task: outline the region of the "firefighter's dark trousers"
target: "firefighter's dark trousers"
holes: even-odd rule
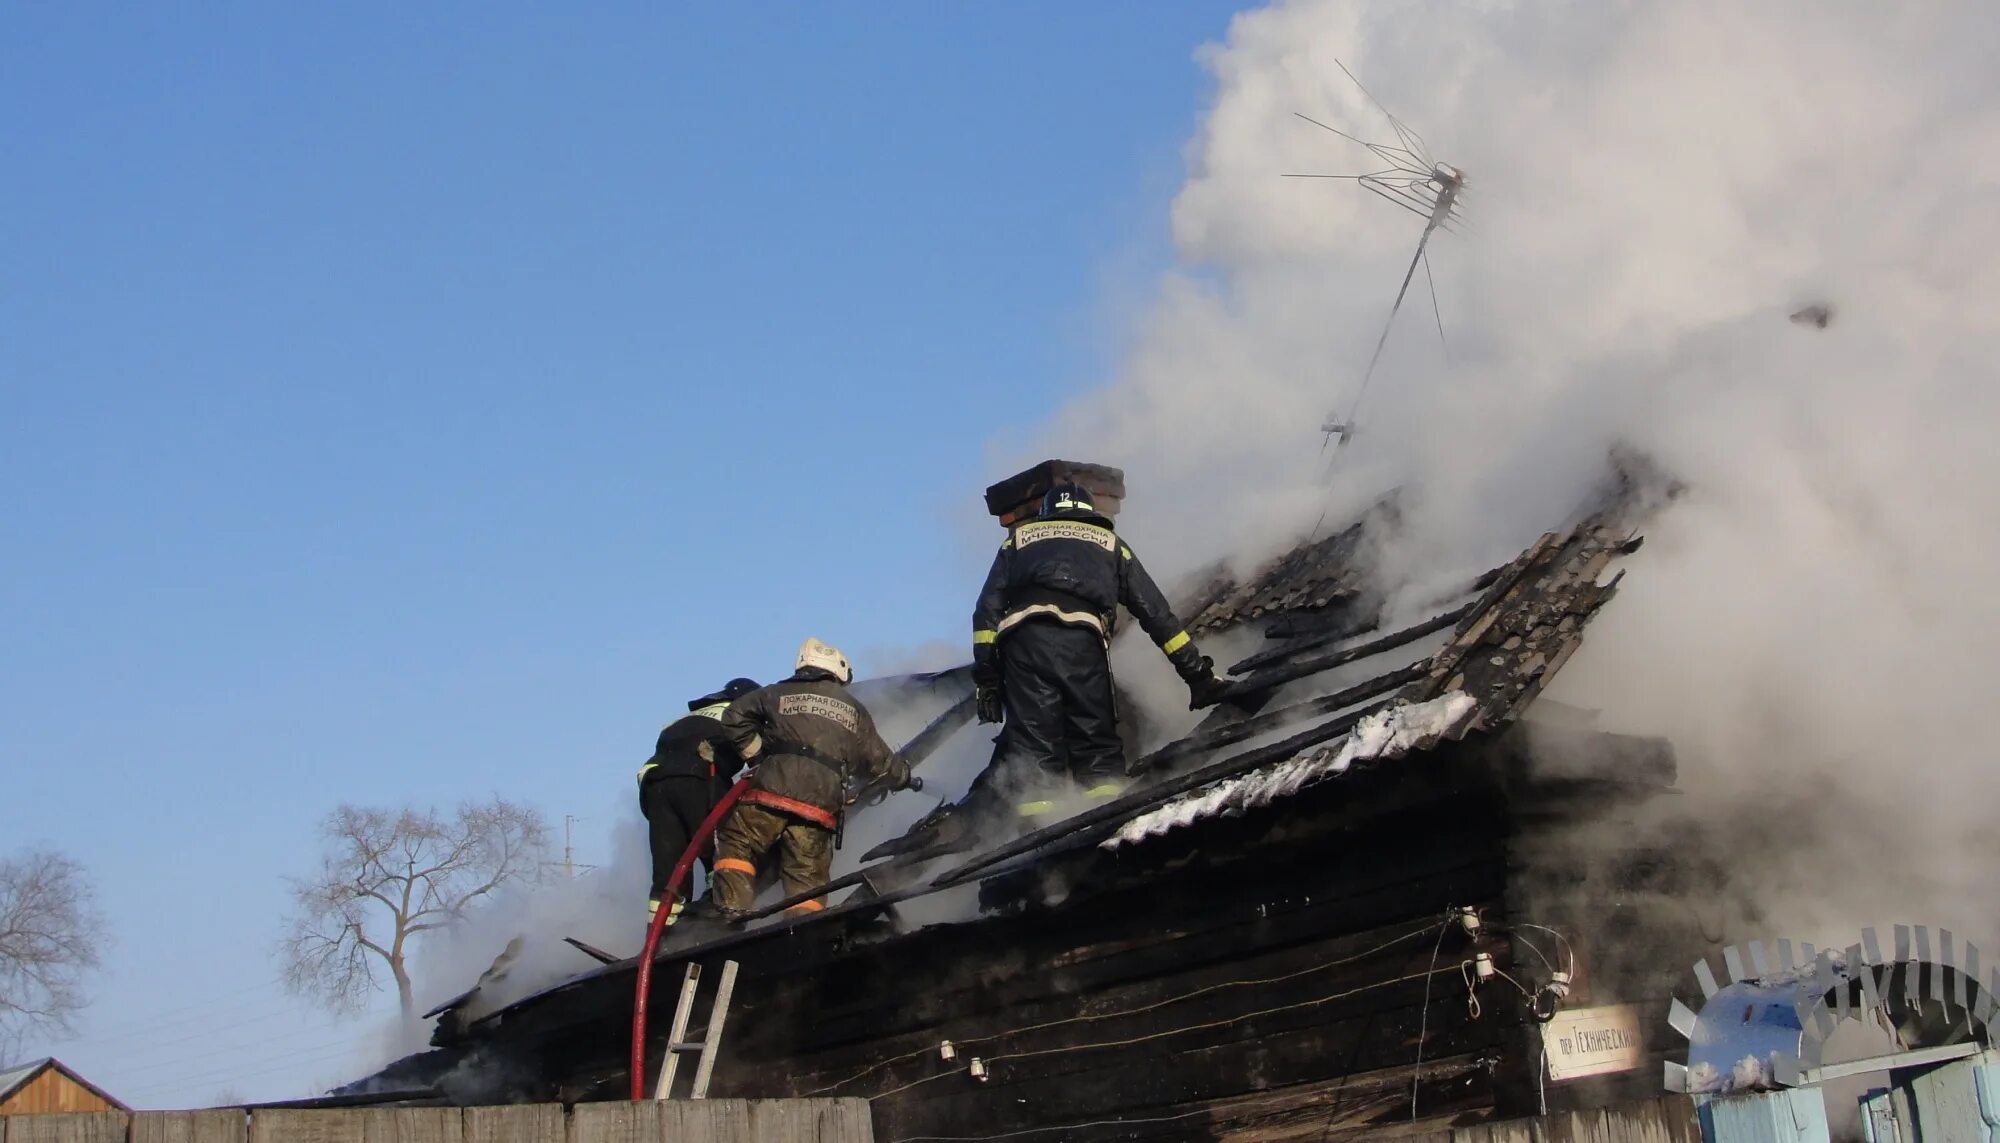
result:
[[[648,822],[652,867],[651,896],[656,902],[664,891],[673,869],[717,799],[713,783],[705,777],[677,775],[659,776],[650,774],[640,789],[641,810]],[[714,861],[712,844],[698,857],[712,869]],[[689,895],[685,884],[680,894],[683,901]]]
[[[1072,779],[1087,789],[1124,782],[1123,745],[1119,735],[1112,677],[1104,640],[1092,629],[1032,618],[1000,636],[999,644],[1005,717],[992,768],[999,781],[1026,785],[1038,779],[1046,786]]]
[[[832,830],[762,805],[738,802],[718,830],[716,858],[711,879],[715,904],[725,914],[749,911],[760,887],[771,880],[770,855],[777,850],[776,865],[787,897],[827,884],[834,853]],[[815,912],[825,907],[822,899],[811,899],[792,907],[788,913]]]

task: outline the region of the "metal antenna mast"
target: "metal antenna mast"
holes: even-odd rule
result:
[[[1365,148],[1388,165],[1384,169],[1358,174],[1289,173],[1284,177],[1348,179],[1426,221],[1357,390],[1344,411],[1336,409],[1323,424],[1322,452],[1327,454],[1325,478],[1330,480],[1338,454],[1354,431],[1356,415],[1379,363],[1395,320],[1421,263],[1426,271],[1441,341],[1443,329],[1427,255],[1429,238],[1439,229],[1456,232],[1458,206],[1465,179],[1461,170],[1434,160],[1421,136],[1386,109],[1344,65],[1336,61],[1345,75],[1384,116],[1396,138],[1396,145],[1370,142],[1299,112],[1297,117]],[[1312,534],[1315,539],[1326,518],[1324,508]]]

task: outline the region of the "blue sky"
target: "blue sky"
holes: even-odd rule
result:
[[[311,865],[313,822],[340,800],[445,804],[492,791],[584,817],[579,856],[593,856],[662,717],[727,676],[776,677],[807,633],[847,646],[865,668],[929,640],[960,640],[986,549],[978,491],[999,475],[989,442],[1027,439],[1067,396],[1102,382],[1116,359],[1122,311],[1170,257],[1164,214],[1210,86],[1193,53],[1226,31],[1231,2],[979,5],[370,6],[357,9],[13,5],[0,12],[0,556],[0,850],[47,842],[88,863],[117,937],[79,1040],[36,1045],[140,1106],[296,1095],[329,1078],[367,1022],[333,1024],[272,988],[285,875]]]

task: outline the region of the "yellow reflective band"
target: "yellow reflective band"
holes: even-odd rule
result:
[[[1162,650],[1168,654],[1172,654],[1191,642],[1191,638],[1186,631],[1182,631],[1165,642],[1162,646]]]
[[[1114,782],[1100,784],[1085,791],[1085,796],[1091,798],[1111,798],[1122,794],[1125,788],[1123,784]]]
[[[1121,552],[1123,559],[1128,560],[1134,559],[1131,550],[1127,547],[1121,547]]]
[[[649,771],[658,767],[658,764],[650,761],[640,768],[637,775],[642,779]]]
[[[992,630],[975,630],[973,634],[973,642],[975,646],[995,643],[997,639],[997,632]]]
[[[1055,802],[1048,800],[1039,800],[1020,803],[1016,808],[1019,816],[1034,816],[1053,812],[1056,807]]]

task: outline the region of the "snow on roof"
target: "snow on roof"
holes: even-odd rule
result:
[[[1183,796],[1131,820],[1102,844],[1105,849],[1136,841],[1213,816],[1240,813],[1290,795],[1314,781],[1346,772],[1356,761],[1394,758],[1463,730],[1478,707],[1475,699],[1461,691],[1452,691],[1433,700],[1381,710],[1364,718],[1337,748],[1322,748]]]

